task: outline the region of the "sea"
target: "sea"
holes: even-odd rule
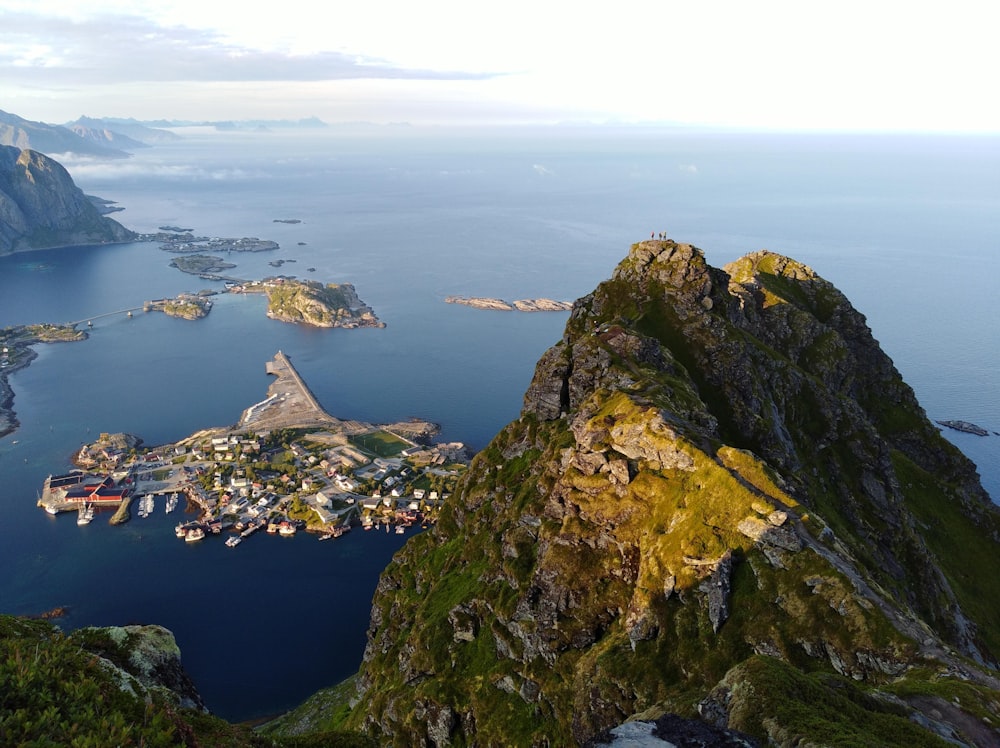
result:
[[[51,517],[35,506],[44,478],[68,470],[73,452],[103,432],[133,432],[149,446],[173,442],[201,428],[234,424],[244,408],[264,398],[270,381],[264,366],[279,350],[288,355],[327,411],[339,417],[383,423],[416,417],[440,423],[440,438],[478,450],[519,413],[536,361],[561,336],[568,314],[488,311],[444,303],[447,295],[574,300],[608,277],[633,243],[660,232],[702,248],[713,266],[765,247],[806,263],[849,296],[932,419],[963,419],[991,430],[986,438],[945,429],[945,435],[976,462],[986,490],[999,499],[1000,331],[995,311],[1000,259],[1000,138],[992,136],[749,133],[616,126],[484,129],[345,127],[262,131],[177,128],[178,139],[114,161],[58,156],[84,192],[117,202],[114,218],[139,233],[173,225],[207,237],[256,237],[280,243],[276,252],[223,255],[242,279],[281,274],[335,283],[349,282],[387,325],[384,329],[322,330],[269,320],[263,296],[220,294],[208,318],[192,322],[155,313],[100,315],[185,291],[222,290],[222,284],[178,272],[156,242],[40,250],[0,258],[0,326],[93,319],[88,341],[37,346],[38,359],[11,377],[20,429],[0,440],[0,612],[30,615],[65,606],[62,628],[156,622],[174,631],[186,666],[212,711],[230,720],[258,719],[281,712],[355,672],[361,660],[372,595],[380,572],[409,536],[358,531],[324,544],[311,537],[253,537],[235,549],[210,541],[185,545],[172,533],[181,511],[110,527],[104,514],[81,528],[72,516]]]

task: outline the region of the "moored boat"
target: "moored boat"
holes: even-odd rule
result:
[[[85,525],[90,523],[94,517],[94,508],[90,505],[83,505],[78,511],[77,525]]]
[[[192,542],[200,540],[205,537],[205,532],[203,528],[199,527],[194,527],[186,532],[185,539],[186,542]]]

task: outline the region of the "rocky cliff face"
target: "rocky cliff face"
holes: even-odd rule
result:
[[[383,742],[399,745],[566,745],[583,743],[631,717],[654,720],[672,712],[783,745],[873,740],[878,744],[997,744],[1000,697],[995,667],[1000,648],[1000,588],[989,569],[1000,551],[1000,520],[971,463],[941,437],[847,298],[806,266],[770,252],[756,252],[722,269],[708,266],[700,249],[668,240],[635,244],[612,278],[575,305],[563,338],[539,362],[521,413],[476,459],[437,527],[408,543],[380,579],[352,722]]]
[[[0,145],[0,254],[7,254],[14,251],[80,244],[84,245],[127,240],[135,235],[113,220],[104,216],[73,182],[69,174],[59,163],[35,151]]]

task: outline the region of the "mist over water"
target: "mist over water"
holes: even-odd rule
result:
[[[337,540],[255,538],[233,550],[220,543],[183,544],[171,532],[177,515],[158,514],[114,529],[100,519],[81,529],[70,517],[50,518],[34,505],[45,475],[65,471],[71,453],[102,431],[132,431],[150,444],[172,442],[200,428],[235,423],[242,409],[263,398],[269,381],[263,366],[279,349],[287,353],[326,409],[338,416],[383,423],[415,416],[441,423],[441,437],[481,448],[518,413],[537,358],[560,338],[567,315],[490,312],[443,303],[448,294],[576,299],[608,277],[633,243],[661,231],[702,248],[716,266],[764,247],[803,261],[840,288],[857,307],[932,419],[965,419],[1000,432],[1000,397],[996,376],[1000,343],[992,302],[1000,261],[1000,141],[989,137],[794,136],[675,133],[639,130],[540,130],[491,133],[379,130],[367,133],[333,130],[321,133],[225,133],[182,131],[183,141],[142,150],[123,162],[64,161],[79,186],[126,208],[113,217],[138,232],[173,224],[203,236],[254,236],[279,242],[278,252],[227,255],[237,277],[258,278],[279,273],[328,282],[349,282],[388,326],[380,330],[316,330],[268,320],[263,297],[221,295],[208,318],[194,322],[149,313],[95,319],[89,341],[41,346],[31,367],[11,377],[21,429],[0,441],[0,534],[0,611],[28,614],[67,604],[65,627],[156,621],[175,631],[187,665],[212,711],[238,720],[284,709],[357,670],[376,578],[402,539],[359,532]],[[0,325],[71,321],[218,284],[178,272],[155,242],[41,251],[0,258]],[[999,438],[946,434],[975,460],[990,494],[1000,498]]]

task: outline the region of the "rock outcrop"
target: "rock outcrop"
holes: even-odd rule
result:
[[[356,328],[361,327],[385,327],[384,323],[380,322],[373,310],[360,300],[352,284],[323,284],[310,281],[286,280],[280,283],[269,283],[266,288],[269,301],[267,316],[281,321],[306,324],[318,327]]]
[[[136,626],[80,629],[66,636],[50,622],[0,615],[0,737],[4,745],[259,745],[248,729],[228,724],[207,714],[201,698],[181,665],[179,650],[172,634],[160,626]]]
[[[22,250],[124,241],[135,238],[135,234],[104,215],[74,183],[67,171],[59,163],[39,152],[0,145],[0,255]]]
[[[595,739],[629,719],[650,721],[673,713],[779,745],[824,744],[871,740],[886,745],[1000,742],[996,664],[1000,649],[1000,587],[990,568],[1000,550],[1000,519],[970,462],[940,435],[848,299],[808,267],[772,252],[757,252],[721,269],[710,267],[698,248],[665,240],[637,243],[609,280],[574,305],[563,338],[539,360],[520,415],[477,458],[434,529],[413,538],[383,573],[376,593],[356,704],[348,721],[386,745],[572,745]],[[949,711],[927,707],[945,701]]]
[[[445,298],[446,303],[465,305],[480,309],[500,311],[544,312],[553,311],[569,311],[572,307],[572,303],[545,298],[522,299],[511,302],[501,299],[489,297],[471,297],[452,295]]]

